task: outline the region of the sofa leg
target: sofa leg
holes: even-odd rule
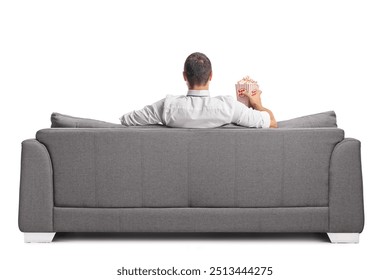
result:
[[[359,243],[359,233],[327,233],[329,238],[332,243]]]
[[[33,233],[27,232],[29,233],[24,233],[24,242],[27,243],[48,243],[52,242],[53,239],[56,233],[57,232],[37,232]]]

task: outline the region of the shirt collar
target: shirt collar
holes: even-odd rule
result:
[[[187,96],[196,97],[210,97],[209,90],[188,90],[187,95]]]

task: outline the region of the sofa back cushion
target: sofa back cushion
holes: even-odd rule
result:
[[[102,121],[93,119],[76,117],[71,116],[53,112],[51,115],[51,127],[54,128],[121,128],[119,127],[125,128],[125,126],[118,124],[107,122]]]
[[[37,132],[37,139],[47,147],[52,161],[54,177],[54,195],[55,205],[59,207],[263,207],[328,206],[328,178],[329,162],[334,146],[344,138],[343,130],[335,128],[297,129],[204,129],[134,128],[125,129],[45,129]]]
[[[307,128],[330,127],[337,127],[337,120],[336,115],[334,111],[328,111],[326,112],[325,112],[314,114],[299,117],[287,120],[281,121],[278,122],[278,127],[281,128]]]

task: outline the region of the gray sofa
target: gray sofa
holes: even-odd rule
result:
[[[25,235],[25,242],[51,242],[56,232],[314,232],[327,233],[332,242],[357,242],[364,225],[363,198],[360,147],[360,141],[344,137],[344,131],[338,128],[311,128],[249,129],[230,126],[213,129],[177,129],[158,126],[146,127],[118,128],[51,128],[38,131],[35,139],[25,140],[22,145],[19,221],[19,228]]]

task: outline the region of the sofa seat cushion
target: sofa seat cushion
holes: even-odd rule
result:
[[[344,138],[344,131],[338,128],[294,129],[230,129],[226,128],[214,129],[181,129],[152,127],[154,128],[66,129],[56,128],[40,130],[37,134],[37,139],[47,147],[52,161],[53,168],[54,202],[56,207],[107,207],[118,208],[149,207],[291,207],[328,206],[328,190],[329,162],[334,146]]]

